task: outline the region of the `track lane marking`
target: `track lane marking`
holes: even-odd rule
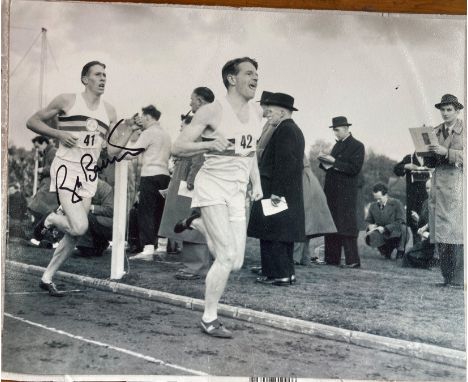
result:
[[[22,292],[4,292],[5,295],[22,295],[41,294],[47,294],[50,292],[46,291],[26,291]],[[63,291],[66,293],[84,292],[86,290],[82,290],[76,289],[75,290],[71,290]]]
[[[4,314],[5,316],[28,324],[37,327],[78,340],[89,343],[129,355],[154,363],[172,368],[186,372],[196,375],[203,376],[210,375],[204,372],[169,363],[159,359],[129,350],[108,344],[102,342],[89,339],[79,336],[57,329],[49,327],[39,323],[33,322],[23,318],[15,316],[9,313],[5,312]]]

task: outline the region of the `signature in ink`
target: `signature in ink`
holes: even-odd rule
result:
[[[146,148],[129,148],[111,143],[111,138],[116,129],[123,121],[122,118],[112,129],[108,136],[107,141],[110,146],[120,149],[125,151],[118,156],[113,156],[112,158],[103,160],[100,166],[93,164],[93,156],[87,153],[82,156],[80,160],[80,165],[83,172],[85,181],[88,182],[93,182],[97,180],[98,174],[110,165],[123,160],[129,155],[132,156],[136,156],[144,152]],[[64,186],[67,174],[67,169],[65,165],[61,165],[57,171],[57,177],[60,170],[64,168],[65,172],[62,184],[57,189],[68,191],[72,193],[72,203],[80,202],[83,199],[77,194],[76,190],[82,186],[78,175],[76,178],[75,185],[73,189]]]

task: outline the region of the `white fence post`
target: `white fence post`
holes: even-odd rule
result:
[[[114,198],[113,232],[112,239],[111,279],[121,279],[125,273],[124,270],[125,242],[127,211],[127,191],[128,169],[128,164],[126,160],[124,160],[115,164],[115,175]]]

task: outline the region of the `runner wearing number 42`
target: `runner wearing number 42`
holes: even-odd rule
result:
[[[93,170],[99,157],[103,144],[107,139],[109,156],[117,156],[122,149],[116,146],[124,147],[128,141],[133,130],[140,127],[128,120],[118,125],[109,140],[109,135],[117,122],[116,111],[111,105],[101,99],[106,83],[105,64],[93,60],[84,66],[81,73],[81,81],[85,88],[81,94],[60,94],[45,108],[35,113],[27,122],[27,127],[36,133],[58,139],[60,144],[50,170],[51,182],[50,191],[57,192],[61,211],[52,212],[39,222],[34,231],[35,239],[40,240],[50,229],[54,228],[65,233],[41,279],[40,288],[48,291],[51,296],[62,297],[65,293],[58,291],[52,280],[55,273],[72,252],[79,237],[88,230],[88,214],[97,186],[97,174]],[[56,118],[58,119],[58,129],[50,127],[47,123]]]
[[[219,322],[217,316],[217,308],[219,300],[224,290],[231,271],[240,269],[243,263],[246,239],[246,190],[250,179],[252,185],[251,200],[258,200],[262,198],[262,193],[255,150],[261,127],[262,109],[250,101],[255,95],[258,79],[256,61],[247,57],[227,61],[222,70],[222,78],[227,90],[227,96],[200,108],[194,116],[189,129],[183,130],[173,145],[173,154],[179,156],[189,156],[199,153],[205,153],[205,162],[195,178],[192,207],[200,207],[201,215],[195,212],[188,218],[176,224],[174,231],[179,232],[185,229],[197,229],[205,235],[209,249],[215,260],[206,277],[205,308],[201,323],[202,331],[210,336],[228,338],[233,334]]]

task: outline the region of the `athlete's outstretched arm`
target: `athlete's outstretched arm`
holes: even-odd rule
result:
[[[38,111],[27,120],[26,126],[31,130],[38,134],[54,138],[59,139],[62,144],[67,147],[71,147],[75,146],[77,139],[74,135],[69,132],[55,129],[47,125],[47,122],[58,115],[62,112],[67,110],[74,101],[75,94],[61,94],[53,99],[47,107]]]

